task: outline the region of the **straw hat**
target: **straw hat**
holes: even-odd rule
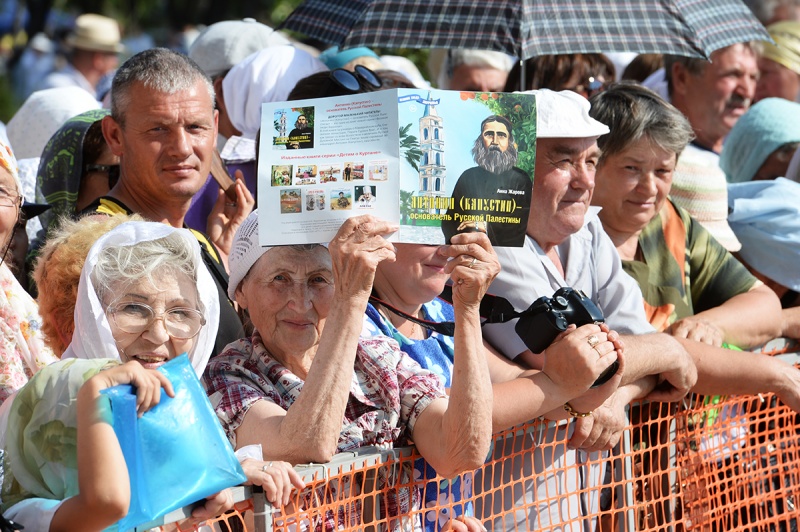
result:
[[[121,38],[119,26],[115,20],[104,16],[93,14],[83,14],[76,19],[75,26],[65,42],[72,48],[90,51],[117,53],[122,52],[124,48],[121,44]]]

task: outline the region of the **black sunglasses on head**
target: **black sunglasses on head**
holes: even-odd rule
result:
[[[381,80],[373,71],[362,65],[356,65],[353,71],[346,70],[341,68],[331,71],[329,77],[333,81],[340,87],[348,91],[355,93],[361,90],[362,88],[375,90],[381,88],[382,84]]]

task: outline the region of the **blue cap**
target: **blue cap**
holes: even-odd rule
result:
[[[324,63],[330,69],[343,68],[346,64],[355,59],[366,56],[379,59],[378,55],[370,49],[366,47],[359,47],[351,48],[340,51],[337,45],[326,50],[319,55],[318,59]]]

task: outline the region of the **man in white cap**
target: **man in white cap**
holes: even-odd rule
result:
[[[110,18],[95,14],[83,14],[76,19],[75,26],[67,38],[66,43],[70,47],[69,62],[61,69],[48,75],[43,81],[40,89],[73,86],[81,87],[97,99],[97,86],[101,79],[118,67],[118,54],[124,49],[121,44],[120,29],[116,21]]]
[[[490,287],[491,293],[507,298],[516,309],[525,309],[541,296],[551,297],[558,288],[567,286],[582,290],[601,310],[609,327],[621,334],[625,344],[625,366],[622,384],[601,407],[597,407],[598,392],[590,391],[583,397],[568,403],[561,412],[548,415],[548,419],[575,418],[575,423],[555,425],[548,432],[547,441],[563,441],[569,431],[571,448],[550,457],[533,447],[531,454],[535,474],[524,477],[526,500],[541,501],[527,512],[508,512],[505,523],[495,523],[493,529],[531,529],[561,524],[572,530],[584,529],[580,523],[582,515],[596,515],[604,475],[597,464],[590,468],[586,463],[591,455],[577,449],[596,451],[615,445],[624,422],[620,422],[624,406],[644,393],[654,400],[674,401],[683,397],[695,383],[697,374],[692,358],[677,340],[665,334],[656,333],[645,317],[641,292],[635,281],[623,271],[620,259],[610,239],[603,230],[595,207],[590,207],[596,165],[600,155],[596,140],[610,129],[589,116],[589,101],[570,91],[535,90],[537,105],[537,148],[530,213],[524,245],[520,248],[495,248],[503,269]],[[505,356],[528,367],[541,369],[543,357],[531,352],[516,333],[515,320],[504,324],[488,324],[483,327],[484,337]]]

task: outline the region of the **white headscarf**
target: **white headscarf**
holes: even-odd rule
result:
[[[202,260],[199,245],[195,237],[187,230],[174,228],[166,224],[151,222],[125,222],[104,235],[92,246],[82,269],[74,317],[75,327],[71,343],[61,358],[77,358],[88,359],[107,358],[120,360],[120,356],[106,316],[91,279],[91,274],[102,250],[109,246],[127,246],[142,242],[154,240],[176,233],[186,240],[192,247],[197,275],[197,288],[199,297],[203,304],[206,323],[196,338],[192,352],[188,355],[199,378],[203,372],[213,349],[219,322],[219,304],[216,286]]]
[[[86,91],[77,87],[61,87],[37,91],[31,94],[7,124],[7,132],[10,143],[19,159],[36,158],[40,157],[45,146],[53,134],[69,119],[88,110],[100,108],[100,103],[96,100]]]
[[[249,56],[232,68],[223,80],[223,96],[227,112],[231,122],[236,129],[242,132],[244,138],[254,139],[261,125],[261,103],[285,101],[298,81],[315,73],[328,70],[324,64],[309,53],[289,45],[268,47]]]

